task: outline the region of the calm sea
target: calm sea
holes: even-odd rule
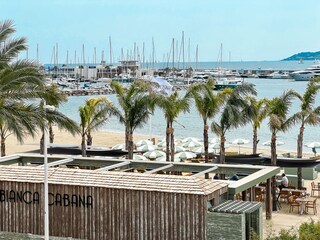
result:
[[[306,90],[307,82],[300,82],[284,79],[251,79],[249,78],[244,80],[249,83],[253,83],[256,87],[258,94],[258,98],[272,98],[281,95],[285,90],[293,89],[301,94]],[[203,124],[194,106],[192,106],[190,112],[186,114],[181,114],[174,125],[176,137],[185,137],[190,136],[202,138]],[[314,63],[310,61],[300,65],[296,62],[252,62],[234,63],[238,69],[249,69],[248,66],[252,66],[252,69],[257,69],[258,65],[262,69],[272,68],[275,69],[302,69],[310,66]],[[161,110],[157,109],[149,122],[142,128],[135,131],[136,133],[145,134],[152,136],[165,136],[166,123]],[[79,122],[78,107],[84,104],[85,100],[93,96],[71,96],[66,104],[60,107],[61,111],[73,119]],[[291,151],[296,151],[297,136],[299,131],[299,126],[295,126],[287,132],[278,134],[278,139],[286,144],[276,148]],[[249,125],[238,129],[234,129],[227,133],[227,141],[231,141],[236,138],[242,138],[249,139],[252,143],[252,127]],[[320,134],[319,127],[311,127],[307,126],[305,130],[304,143],[308,143],[314,141],[320,141]],[[266,122],[264,122],[259,130],[258,135],[260,141],[258,146],[261,148],[269,148],[261,144],[271,139],[271,134]],[[123,132],[124,128],[115,118],[110,118],[108,123],[104,126],[103,130],[109,130]],[[294,101],[291,108],[291,114],[299,110],[299,101]],[[117,105],[116,95],[107,95],[108,99]],[[311,149],[304,147],[304,152],[311,153]],[[316,102],[320,106],[320,96],[318,96]],[[211,131],[209,137],[215,137]],[[250,143],[244,146],[252,146]],[[181,91],[181,96],[185,93]]]

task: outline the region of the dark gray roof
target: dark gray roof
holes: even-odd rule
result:
[[[255,211],[262,206],[260,202],[240,201],[235,201],[229,200],[215,207],[210,209],[210,211],[214,212],[229,213],[233,213],[237,214],[242,213],[251,213]]]

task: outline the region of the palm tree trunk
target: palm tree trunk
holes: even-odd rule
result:
[[[303,124],[300,128],[300,129],[297,142],[297,156],[298,158],[302,158],[303,146],[303,137],[304,131],[304,127]],[[301,189],[302,187],[302,168],[300,167],[298,167],[297,170],[298,189]]]
[[[49,139],[50,143],[53,143],[54,141],[54,134],[53,130],[52,125],[53,124],[49,123]]]
[[[5,141],[6,139],[4,135],[2,133],[1,138],[1,157],[7,156],[6,155],[6,150]]]
[[[82,135],[82,140],[81,145],[82,153],[82,157],[86,157],[86,145],[85,136],[87,135],[83,134]]]
[[[205,158],[205,163],[208,163],[209,161],[208,145],[208,132],[209,126],[207,125],[207,121],[208,120],[204,119],[204,127],[203,134],[204,142]]]
[[[89,131],[87,135],[87,146],[92,146],[93,138],[90,131]]]
[[[274,132],[272,132],[271,143],[271,164],[272,166],[276,166],[277,164],[276,144],[276,133]],[[277,211],[276,197],[276,178],[274,177],[272,177],[272,197],[273,207],[272,205],[273,211]]]
[[[254,127],[253,130],[253,154],[256,154],[257,152],[257,146],[258,142],[257,137],[257,127]]]
[[[220,162],[221,164],[225,164],[225,139],[226,141],[225,136],[223,133],[221,136],[221,140],[219,141],[221,141],[220,145],[221,143],[220,150]]]
[[[125,149],[128,150],[129,144],[129,133],[127,125],[125,128]]]
[[[166,161],[170,161],[170,124],[167,120],[166,136]]]
[[[40,154],[44,154],[44,132],[43,130],[42,135],[40,141]]]
[[[204,141],[205,159],[205,163],[208,163],[209,161],[208,144],[208,132],[209,126],[207,125],[207,121],[208,120],[204,119],[204,129],[203,133]],[[205,179],[209,179],[209,173],[205,173]]]
[[[134,132],[130,131],[128,133],[128,157],[129,159],[133,159],[133,133]]]
[[[174,133],[173,124],[171,121],[170,125],[171,141],[171,152],[170,150],[171,158],[171,162],[174,162],[174,153],[175,155],[174,148]]]

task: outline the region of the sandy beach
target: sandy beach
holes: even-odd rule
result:
[[[8,155],[30,151],[39,149],[40,135],[39,134],[33,138],[29,137],[25,138],[23,145],[19,143],[13,135],[9,136],[6,141],[6,154]],[[97,131],[92,133],[93,137],[93,145],[96,146],[111,147],[117,144],[124,142],[124,132],[104,131]],[[55,136],[54,143],[57,144],[64,144],[81,145],[81,138],[79,134],[74,136],[67,132],[59,130],[57,127],[54,127],[54,132]],[[248,147],[252,144],[250,143],[245,146],[241,146],[240,150],[242,154],[247,154],[252,153],[252,147]],[[134,134],[134,141],[137,141],[145,139],[150,139],[150,135]],[[226,149],[226,152],[239,152],[239,146],[231,146]],[[267,146],[266,148],[259,148],[257,152],[265,154],[270,154],[270,150]],[[156,139],[156,143],[157,142],[164,137],[163,136],[151,136]],[[280,155],[285,152],[290,152],[290,151],[279,150],[277,151]],[[292,155],[295,155],[295,153],[291,151]],[[305,156],[310,155],[309,153]]]

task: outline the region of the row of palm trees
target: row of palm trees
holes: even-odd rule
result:
[[[221,144],[220,159],[221,163],[225,163],[225,149],[224,144],[226,140],[225,135],[227,131],[243,126],[250,123],[253,129],[253,153],[256,153],[258,140],[258,129],[260,128],[262,121],[267,119],[271,134],[271,146],[272,164],[276,166],[276,146],[277,134],[280,132],[286,132],[292,125],[300,123],[301,125],[298,140],[298,147],[297,152],[298,157],[302,157],[303,131],[306,125],[316,125],[320,123],[319,107],[315,107],[315,100],[319,87],[319,79],[315,78],[310,81],[304,94],[301,95],[292,90],[284,92],[281,96],[270,99],[257,99],[254,85],[246,83],[233,90],[231,89],[226,89],[215,94],[212,90],[213,84],[211,80],[204,84],[196,84],[191,86],[184,96],[180,96],[179,92],[175,92],[168,96],[162,95],[158,95],[153,91],[154,87],[149,83],[137,81],[127,89],[123,88],[119,83],[112,82],[111,86],[116,93],[119,104],[119,108],[114,107],[114,105],[105,99],[103,100],[105,109],[109,116],[113,115],[118,117],[121,123],[125,125],[125,133],[126,145],[129,152],[129,157],[132,157],[133,151],[133,146],[132,137],[135,129],[146,124],[155,107],[162,109],[166,122],[167,161],[173,161],[174,137],[174,124],[181,113],[190,111],[191,100],[194,100],[196,108],[203,121],[203,133],[205,153],[205,162],[209,161],[208,146],[208,132],[210,128],[209,121],[212,120],[211,129],[216,135],[220,137]],[[301,100],[301,110],[290,117],[289,115],[290,106],[295,98]]]

